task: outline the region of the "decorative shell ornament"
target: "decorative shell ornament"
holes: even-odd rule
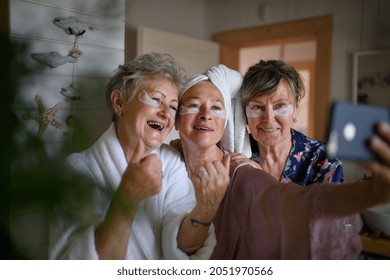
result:
[[[62,102],[57,103],[54,107],[48,109],[46,105],[45,105],[43,97],[36,95],[35,98],[34,98],[37,104],[38,108],[38,112],[37,114],[29,113],[23,115],[24,120],[34,120],[38,122],[39,123],[39,127],[37,135],[40,137],[42,137],[46,129],[49,125],[53,126],[57,128],[63,128],[63,124],[58,121],[56,117],[56,114],[61,110],[63,106]]]
[[[77,59],[78,58],[82,56],[83,52],[77,47],[78,48],[73,49],[70,54],[70,56]]]
[[[60,93],[68,99],[72,101],[77,101],[81,100],[81,97],[76,95],[75,92],[75,88],[72,86],[68,87],[62,87]]]
[[[70,56],[63,56],[57,52],[53,51],[52,52],[46,53],[35,53],[30,56],[35,60],[48,66],[52,68],[56,68],[67,63],[75,63],[77,62],[77,58]]]
[[[79,18],[75,17],[55,17],[53,21],[54,24],[65,31],[66,33],[70,35],[81,36],[87,31],[85,30],[90,30],[92,31],[97,30],[97,26],[95,23],[82,21]]]

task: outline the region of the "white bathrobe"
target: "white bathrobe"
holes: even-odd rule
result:
[[[80,213],[84,222],[87,218],[87,223],[67,219],[63,217],[57,217],[50,226],[50,244],[49,259],[99,259],[95,246],[94,232],[97,226],[103,219],[127,165],[123,151],[116,136],[115,125],[111,124],[109,128],[97,141],[94,145],[81,153],[76,153],[69,156],[69,162],[71,167],[92,178],[96,184],[93,197],[93,205],[83,208]],[[163,180],[162,189],[160,193],[142,202],[139,206],[132,225],[133,229],[127,248],[126,259],[136,259],[140,260],[149,259],[188,259],[187,255],[177,248],[176,238],[180,224],[186,213],[190,212],[195,204],[195,197],[191,181],[188,178],[184,163],[177,151],[164,144],[161,148],[155,151],[162,162]],[[216,242],[213,226],[211,227],[205,244],[190,259],[208,259],[211,255]]]

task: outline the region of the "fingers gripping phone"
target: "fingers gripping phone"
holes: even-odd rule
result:
[[[357,104],[341,101],[337,101],[332,104],[331,109],[328,129],[327,150],[327,156],[331,159],[337,157],[341,159],[358,160],[373,160],[377,158],[369,149],[367,145],[368,140],[375,134],[376,125],[380,122],[390,122],[390,108],[361,104]]]

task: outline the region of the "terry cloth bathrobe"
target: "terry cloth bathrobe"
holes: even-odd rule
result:
[[[127,165],[123,151],[116,136],[115,125],[111,124],[107,131],[101,136],[93,146],[83,152],[70,155],[68,159],[71,167],[92,178],[96,185],[93,196],[93,203],[87,207],[84,206],[80,213],[83,218],[78,222],[61,217],[54,219],[51,225],[50,244],[50,259],[98,259],[94,236],[96,227],[103,219]],[[135,259],[140,260],[149,259],[153,260],[160,259],[188,259],[187,255],[177,248],[176,238],[180,224],[185,215],[192,210],[195,204],[195,197],[191,182],[188,178],[184,163],[177,151],[164,144],[154,152],[158,155],[163,165],[163,185],[160,193],[142,202],[138,208],[132,225],[133,229],[127,247],[126,259]],[[190,259],[208,259],[211,255],[215,242],[214,227],[210,227],[209,235],[204,245]]]

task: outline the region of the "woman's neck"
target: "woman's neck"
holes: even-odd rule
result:
[[[259,151],[259,162],[263,170],[269,173],[279,181],[284,170],[291,148],[291,142],[288,143],[285,143],[274,146],[264,146],[258,145]]]
[[[223,159],[224,153],[217,145],[214,145],[206,148],[187,145],[184,143],[182,143],[182,148],[183,154],[189,177],[191,178],[194,174],[200,167],[205,166],[209,162],[220,161]]]

